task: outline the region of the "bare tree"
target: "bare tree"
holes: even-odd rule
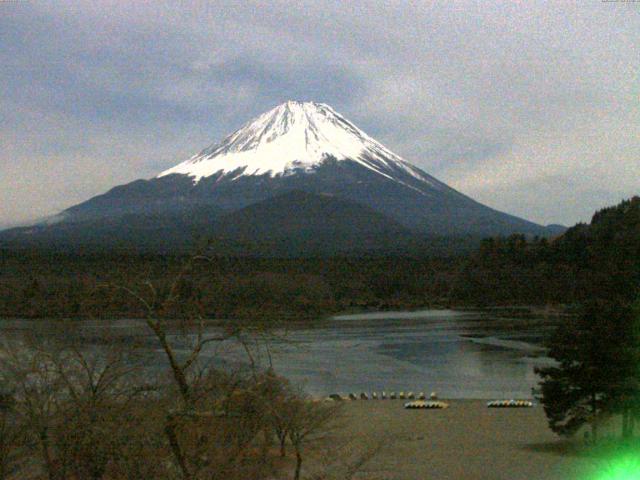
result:
[[[144,322],[167,361],[168,382],[146,381],[148,373],[134,354],[138,349],[119,342],[104,330],[95,338],[88,338],[86,331],[66,322],[42,335],[35,333],[0,347],[0,376],[15,400],[9,415],[0,418],[0,480],[16,465],[16,453],[29,464],[30,472],[20,471],[20,478],[27,478],[27,472],[51,480],[125,478],[180,478],[188,480],[211,479],[273,478],[278,472],[273,437],[277,436],[281,455],[285,457],[288,440],[296,455],[295,479],[299,479],[304,458],[330,430],[337,411],[335,406],[308,401],[270,368],[265,372],[260,370],[262,344],[271,364],[268,329],[256,322],[246,325],[228,323],[209,330],[198,300],[197,289],[187,288],[195,263],[210,259],[195,256],[183,267],[172,282],[163,286],[147,281],[138,288],[127,286],[116,287],[139,301],[146,313]],[[235,372],[213,368],[203,362],[204,353],[211,344],[226,345],[228,340],[245,352],[250,369]],[[21,427],[25,435],[13,441],[14,427]]]
[[[96,480],[105,477],[108,466],[116,460],[129,442],[122,428],[122,419],[127,416],[130,401],[141,393],[131,376],[139,367],[124,348],[117,346],[98,350],[87,348],[71,323],[60,326],[65,335],[56,335],[55,329],[46,336],[25,336],[21,342],[6,342],[2,350],[2,379],[13,389],[15,401],[13,407],[26,434],[26,445],[38,445],[43,467],[49,479],[63,479],[71,476]]]
[[[27,437],[28,445],[37,446],[42,462],[43,468],[49,480],[56,480],[61,477],[59,468],[56,463],[53,444],[53,435],[57,420],[59,392],[62,387],[62,383],[54,367],[41,349],[28,348],[23,344],[5,344],[2,353],[2,376],[3,384],[8,386],[14,392],[15,404],[15,411],[19,415]]]
[[[139,371],[140,366],[127,350],[117,346],[104,349],[98,352],[86,348],[82,338],[67,334],[65,340],[58,349],[51,351],[49,357],[64,387],[64,397],[59,404],[60,421],[64,426],[57,435],[57,439],[60,461],[78,477],[98,480],[104,477],[108,467],[121,453],[127,442],[122,433],[120,421],[129,412],[130,402],[144,391],[135,385],[133,375]]]
[[[256,401],[256,367],[247,336],[240,334],[245,330],[237,324],[227,324],[212,334],[208,334],[202,309],[192,288],[183,288],[197,263],[212,261],[208,257],[197,255],[190,258],[167,287],[161,288],[147,280],[139,289],[123,286],[116,287],[136,299],[143,306],[146,313],[144,322],[156,339],[167,360],[173,384],[178,394],[178,401],[172,406],[168,405],[164,423],[164,432],[171,452],[183,479],[192,480],[213,471],[221,472],[229,465],[239,461],[248,445],[265,426],[260,402]],[[245,349],[250,363],[254,386],[230,382],[222,388],[218,378],[220,372],[200,363],[201,354],[208,344],[223,342],[233,338]],[[215,443],[212,439],[230,432],[234,433],[222,443]],[[172,342],[179,337],[181,341],[180,355]],[[220,463],[214,465],[213,457],[217,457]],[[217,456],[216,451],[225,453]],[[183,335],[173,335],[174,331]],[[220,407],[223,413],[216,412]]]
[[[0,394],[0,480],[7,480],[19,467],[19,453],[24,437],[21,425],[15,411],[15,402],[12,395],[8,392],[4,392]]]
[[[288,420],[287,425],[288,437],[294,449],[296,460],[294,474],[294,480],[299,480],[300,478],[303,461],[303,456],[307,448],[313,443],[318,441],[325,436],[331,431],[340,407],[340,405],[321,402],[312,401],[302,398],[298,398],[288,402],[287,408],[287,416]]]
[[[264,409],[270,431],[275,435],[278,442],[280,457],[286,457],[286,444],[288,437],[290,422],[291,404],[297,398],[288,381],[275,375],[275,373],[272,369],[268,369],[262,379],[261,385],[262,385],[261,398],[264,403]]]

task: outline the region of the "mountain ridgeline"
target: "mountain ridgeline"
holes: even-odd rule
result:
[[[446,185],[392,152],[326,105],[308,102],[287,102],[261,115],[224,139],[154,178],[121,185],[62,212],[55,221],[0,233],[0,242],[24,245],[51,245],[57,247],[109,247],[168,252],[192,248],[202,237],[217,239],[236,253],[248,246],[250,253],[278,255],[285,253],[300,255],[411,250],[436,238],[475,238],[519,233],[531,236],[554,236],[563,229],[555,227],[545,227],[485,206]]]

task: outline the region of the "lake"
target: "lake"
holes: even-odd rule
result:
[[[531,389],[539,383],[533,367],[550,363],[539,343],[553,328],[551,323],[542,318],[505,318],[492,313],[445,310],[424,310],[411,312],[384,312],[337,316],[309,325],[300,325],[276,331],[267,344],[261,343],[253,350],[254,359],[263,366],[271,363],[275,370],[313,395],[324,396],[333,393],[396,391],[435,392],[443,398],[531,398]],[[212,344],[202,352],[202,360],[234,369],[247,364],[247,355],[237,342],[228,341],[221,344]],[[112,331],[118,331],[127,336],[144,337],[148,349],[153,352],[155,363],[165,362],[141,321],[121,320],[112,323]],[[33,326],[35,322],[7,320],[2,322],[7,332],[17,332]],[[97,333],[104,326],[100,322],[81,322],[85,331]]]

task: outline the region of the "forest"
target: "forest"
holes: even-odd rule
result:
[[[555,239],[529,238],[522,235],[485,239],[473,253],[438,254],[414,252],[410,255],[369,255],[299,258],[277,258],[223,255],[211,244],[190,255],[160,255],[119,252],[57,252],[44,249],[0,249],[0,317],[29,318],[142,318],[145,313],[137,302],[122,293],[122,288],[137,288],[151,282],[157,289],[168,288],[179,275],[180,300],[162,314],[171,317],[184,316],[181,305],[197,305],[201,316],[211,318],[306,320],[338,312],[350,311],[444,307],[469,307],[533,305],[572,305],[596,296],[634,298],[640,281],[640,196],[595,212],[590,224],[577,224]]]

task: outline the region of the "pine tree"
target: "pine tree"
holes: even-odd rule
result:
[[[557,366],[535,369],[541,377],[542,402],[551,430],[562,435],[572,435],[585,424],[590,424],[594,441],[598,438],[598,422],[613,414],[622,413],[628,419],[639,393],[635,387],[640,377],[640,332],[636,325],[634,310],[629,306],[618,302],[595,300],[585,305],[575,320],[567,322],[558,328],[549,345],[549,356],[559,362]],[[629,436],[629,424],[625,423],[627,429],[624,433]]]

